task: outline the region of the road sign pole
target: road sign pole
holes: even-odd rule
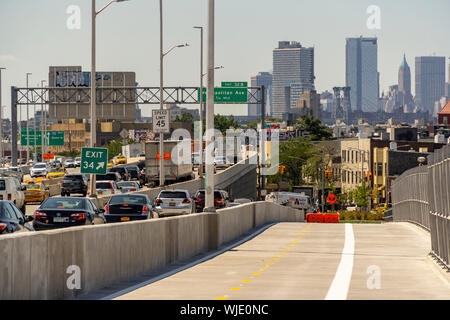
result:
[[[163,110],[164,97],[163,92],[163,60],[164,56],[163,49],[163,13],[162,0],[159,1],[160,7],[160,110]],[[159,137],[160,141],[159,149],[160,159],[159,163],[160,171],[159,169],[160,186],[164,186],[165,182],[164,166],[163,159],[163,154],[164,146],[163,148],[164,138],[164,133],[161,132]]]

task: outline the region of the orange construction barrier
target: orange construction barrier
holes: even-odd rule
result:
[[[326,223],[339,223],[339,215],[337,214],[324,214],[312,213],[308,213],[306,216],[306,220],[307,222]]]

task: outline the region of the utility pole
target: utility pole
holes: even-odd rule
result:
[[[26,151],[27,157],[26,156],[27,161],[27,165],[29,161],[29,154],[30,150],[29,145],[30,147],[29,129],[29,97],[28,86],[29,88],[28,81],[28,77],[33,73],[26,73],[26,77],[27,97],[27,105],[26,103],[27,111],[27,119],[26,126],[27,140],[26,138],[27,144],[27,153]]]
[[[44,158],[45,150],[45,138],[46,140],[44,121],[46,116],[44,116],[45,110],[44,104],[42,102],[41,107],[41,109],[40,126],[42,134],[41,135],[42,137],[41,141],[41,145],[42,161],[44,161],[43,156]],[[45,80],[41,80],[42,96],[44,96],[43,93],[44,90],[42,89],[44,88],[43,83],[47,81]]]
[[[206,150],[206,176],[205,207],[204,212],[215,212],[214,201],[214,190],[215,186],[213,161],[214,141],[213,129],[214,129],[214,54],[214,30],[215,18],[214,14],[215,8],[215,0],[209,0],[208,13],[208,67],[207,90],[206,126],[206,137],[207,141]]]
[[[200,29],[201,33],[200,34],[201,39],[200,52],[200,95],[199,99],[200,107],[200,119],[199,132],[200,130],[199,141],[200,146],[199,149],[199,157],[200,161],[199,170],[199,177],[203,179],[203,27],[199,27],[197,26],[193,28]]]
[[[163,13],[162,0],[159,1],[160,9],[160,110],[163,110],[164,99],[163,86],[163,60],[164,56],[163,49]],[[164,186],[165,182],[164,164],[163,159],[164,161],[164,146],[163,148],[164,140],[164,133],[161,132],[159,136],[160,140],[159,150],[160,158],[159,162],[160,172],[159,176],[160,180],[160,186]]]

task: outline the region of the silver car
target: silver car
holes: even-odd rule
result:
[[[181,215],[194,213],[195,209],[192,198],[190,196],[188,190],[165,190],[160,192],[155,202],[155,210],[160,217],[167,216]]]
[[[139,183],[135,181],[122,181],[117,183],[117,186],[121,188],[122,193],[125,193],[139,191],[140,189]]]

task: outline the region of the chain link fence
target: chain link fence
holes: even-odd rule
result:
[[[427,166],[421,166],[408,170],[395,180],[392,186],[393,221],[407,221],[419,225],[430,232],[432,248],[432,255],[436,258],[448,268],[450,268],[450,264],[449,260],[450,254],[450,145],[436,151],[432,154],[428,156]]]

